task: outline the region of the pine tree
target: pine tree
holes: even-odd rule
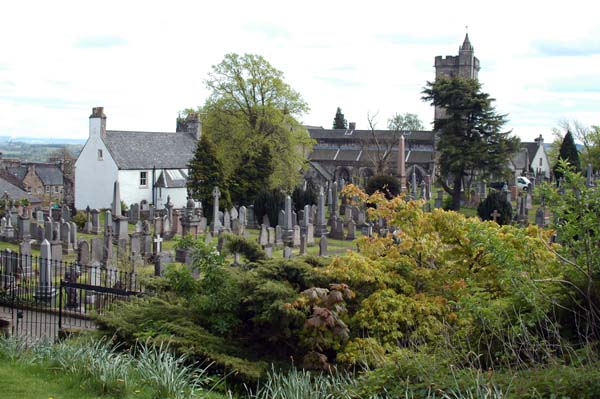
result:
[[[263,145],[257,152],[242,154],[241,161],[235,170],[230,180],[230,191],[232,202],[238,205],[248,205],[253,203],[258,193],[264,188],[269,186],[269,179],[274,170],[274,166],[272,156],[270,149],[267,145]]]
[[[231,204],[229,193],[226,188],[223,167],[216,154],[216,148],[206,135],[203,135],[199,141],[193,159],[188,163],[189,174],[187,184],[188,193],[193,199],[201,201],[202,203],[205,216],[212,217],[213,198],[212,194],[214,187],[219,187],[221,194],[219,203],[221,209],[229,208]]]
[[[347,129],[347,121],[344,116],[342,112],[340,107],[338,107],[335,116],[333,123],[333,129]]]
[[[558,160],[566,160],[573,169],[577,172],[581,172],[581,167],[579,158],[579,154],[574,141],[572,133],[568,130],[563,140],[559,152]],[[558,168],[558,162],[553,169],[554,175],[557,180],[561,178],[563,174]]]

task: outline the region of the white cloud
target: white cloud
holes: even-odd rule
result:
[[[208,94],[203,82],[213,64],[219,63],[227,52],[259,53],[285,74],[286,81],[302,94],[312,109],[303,119],[306,124],[329,126],[339,105],[349,121],[356,121],[359,127],[367,127],[367,114],[379,112],[379,127],[385,127],[387,118],[396,112],[416,112],[428,126],[433,116],[432,108],[420,100],[423,85],[434,77],[433,62],[435,55],[455,55],[464,36],[464,26],[469,24],[469,34],[482,67],[480,78],[485,88],[496,100],[497,111],[509,114],[510,128],[527,141],[542,133],[550,140],[550,130],[560,118],[578,118],[585,124],[598,124],[600,59],[596,37],[600,32],[595,3],[574,0],[568,3],[510,1],[485,5],[472,1],[407,3],[386,1],[309,1],[290,3],[267,1],[194,2],[190,1],[159,2],[155,1],[51,2],[39,1],[4,3],[0,31],[0,135],[63,137],[87,137],[87,118],[93,106],[105,106],[109,129],[173,131],[178,110],[203,103]]]

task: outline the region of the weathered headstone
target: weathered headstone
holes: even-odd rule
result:
[[[325,213],[325,207],[324,194],[322,188],[319,193],[317,204],[317,209],[315,227],[315,234],[319,237],[327,234],[327,229]]]
[[[351,219],[348,223],[348,232],[346,238],[348,240],[354,240],[356,237],[356,223]]]
[[[100,217],[99,210],[95,209],[91,210],[92,221],[92,225],[91,234],[101,234]]]
[[[443,204],[443,192],[442,190],[438,190],[437,193],[434,206],[437,209],[442,208]]]
[[[56,295],[56,291],[53,286],[52,271],[52,257],[51,246],[47,239],[41,243],[40,249],[39,268],[39,285],[35,294],[36,298],[47,301],[51,300]]]
[[[268,245],[268,233],[267,226],[264,224],[262,224],[261,227],[258,240],[260,245],[264,247],[264,246]]]
[[[301,233],[301,229],[299,225],[295,225],[293,228],[293,241],[292,243],[294,247],[296,247],[300,246]]]
[[[279,247],[279,246],[283,245],[283,242],[282,229],[280,225],[277,225],[275,228],[275,240],[274,244]]]
[[[81,265],[86,266],[90,265],[91,261],[90,260],[90,251],[89,244],[87,240],[81,239],[78,244],[77,259],[77,263]]]
[[[60,235],[61,234],[60,240],[62,241],[62,246],[63,254],[70,254],[73,252],[73,248],[71,238],[71,227],[69,223],[65,222],[64,221],[61,225]]]
[[[21,278],[27,278],[33,276],[32,259],[32,254],[31,245],[29,240],[25,240],[19,244],[19,261],[18,272]]]
[[[218,187],[214,187],[213,192],[212,190],[213,200],[213,222],[211,228],[211,232],[213,236],[218,234],[221,228],[218,215],[219,215],[219,200],[221,193]]]
[[[283,249],[283,258],[286,259],[290,259],[292,256],[292,248],[288,246],[284,246]]]
[[[300,238],[300,245],[299,254],[302,255],[306,255],[307,251],[307,236],[304,234],[302,234]]]
[[[327,244],[327,237],[324,235],[320,237],[319,244],[319,256],[326,256],[328,255]]]

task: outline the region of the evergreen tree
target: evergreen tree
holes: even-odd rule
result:
[[[476,80],[457,77],[444,77],[428,83],[422,93],[424,101],[430,101],[432,105],[445,108],[446,117],[434,120],[434,128],[439,138],[436,149],[439,154],[440,176],[438,180],[444,189],[452,198],[452,210],[459,210],[463,179],[476,172],[483,176],[506,173],[507,162],[519,147],[519,139],[501,130],[506,121],[505,116],[497,113],[492,105],[493,99],[486,93],[482,92],[480,83]]]
[[[337,109],[333,123],[333,129],[347,129],[347,121],[344,116],[342,112],[340,107],[337,107]]]
[[[575,172],[580,172],[581,168],[578,151],[575,144],[572,133],[568,130],[563,140],[559,152],[558,159],[568,161],[569,165],[573,167]],[[556,180],[560,179],[563,175],[562,171],[558,167],[559,164],[558,161],[553,170]]]
[[[242,154],[240,163],[235,170],[230,180],[230,191],[232,202],[238,205],[248,205],[253,203],[258,193],[264,188],[269,186],[269,179],[274,169],[271,151],[267,145],[262,145],[258,152],[248,153]]]
[[[193,159],[188,163],[189,174],[187,184],[188,194],[194,199],[202,202],[204,214],[212,219],[213,196],[212,194],[214,187],[219,187],[221,194],[219,203],[221,208],[227,208],[231,207],[231,202],[229,194],[226,188],[224,175],[222,165],[216,154],[216,148],[206,135],[202,135],[199,141]]]

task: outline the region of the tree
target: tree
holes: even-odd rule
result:
[[[252,204],[256,197],[259,191],[268,186],[269,179],[273,171],[273,158],[268,145],[262,145],[258,152],[251,152],[242,154],[240,163],[237,167],[229,180],[229,188],[232,202],[239,205],[245,205]]]
[[[361,148],[367,160],[371,163],[376,175],[390,174],[390,158],[392,153],[392,149],[398,144],[399,135],[399,131],[384,132],[376,130],[376,120],[378,113],[373,114],[375,115],[368,114],[367,118],[369,126],[369,133],[365,137],[361,139]]]
[[[562,120],[558,123],[562,131],[568,131],[572,132],[573,138],[582,144],[582,148],[579,156],[582,170],[586,168],[588,164],[591,164],[593,170],[600,170],[600,126],[593,126],[589,127],[577,120]],[[552,164],[556,164],[558,160],[558,155],[557,157]],[[556,128],[552,130],[561,131]],[[558,144],[562,144],[562,141]]]
[[[250,54],[243,55],[227,54],[222,62],[214,66],[205,83],[212,92],[201,111],[203,118],[203,133],[211,137],[217,148],[218,157],[222,160],[226,177],[230,177],[240,164],[243,154],[251,154],[264,146],[268,147],[271,154],[278,154],[273,159],[273,172],[269,177],[269,186],[291,190],[301,178],[301,170],[306,164],[306,155],[313,143],[307,131],[297,120],[308,108],[301,95],[284,82],[283,73],[272,66],[262,56]]]
[[[422,122],[416,114],[406,113],[402,115],[396,113],[392,118],[388,119],[388,129],[398,132],[403,131],[417,131],[424,130],[424,126]]]
[[[576,148],[572,133],[568,130],[563,139],[559,152],[559,158],[558,162],[555,166],[553,171],[556,179],[560,179],[562,176],[562,171],[559,165],[561,160],[568,162],[574,169],[574,171],[579,172],[581,171],[578,149]]]
[[[214,145],[206,135],[202,135],[199,141],[193,158],[188,165],[189,173],[187,184],[188,194],[194,199],[201,201],[205,215],[212,217],[213,197],[212,192],[215,186],[221,191],[220,206],[228,209],[231,205],[231,201],[225,183],[222,164],[216,155],[216,149]]]
[[[422,93],[424,101],[430,101],[431,105],[446,108],[447,118],[434,120],[434,128],[439,138],[437,149],[439,156],[439,181],[444,189],[452,198],[452,210],[459,210],[463,179],[475,173],[485,177],[493,173],[506,173],[508,160],[519,148],[519,139],[501,130],[506,121],[505,115],[497,114],[492,104],[493,100],[488,94],[481,91],[481,84],[476,80],[457,77],[442,77],[433,82],[428,82]],[[446,180],[451,180],[450,186]]]
[[[333,123],[333,129],[347,129],[348,125],[343,113],[342,112],[340,107],[338,107],[335,116]]]

